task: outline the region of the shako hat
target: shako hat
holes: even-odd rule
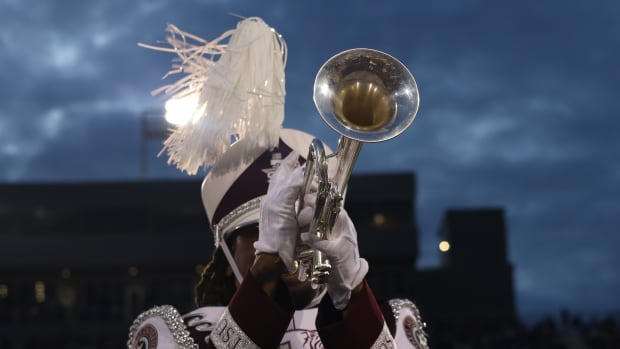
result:
[[[282,128],[280,132],[278,146],[267,150],[256,148],[254,153],[248,157],[242,140],[232,146],[216,163],[203,181],[201,190],[203,204],[213,231],[216,246],[228,237],[230,233],[244,226],[258,222],[260,210],[260,200],[267,192],[270,178],[282,159],[294,151],[300,155],[300,162],[304,162],[314,136],[299,130]],[[249,160],[231,168],[230,162],[237,163],[242,155]]]

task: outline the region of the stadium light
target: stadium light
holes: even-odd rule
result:
[[[180,126],[188,123],[189,121],[202,114],[203,108],[197,110],[196,108],[198,104],[198,95],[191,95],[186,97],[170,99],[165,103],[165,117],[166,121],[174,125]]]

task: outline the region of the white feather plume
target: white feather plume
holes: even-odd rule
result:
[[[176,53],[178,61],[164,77],[181,73],[185,75],[174,83],[155,90],[153,94],[164,92],[171,95],[170,99],[198,96],[198,104],[190,121],[186,124],[177,126],[165,141],[161,153],[168,152],[168,163],[191,175],[196,174],[200,167],[210,168],[230,147],[237,140],[247,140],[235,145],[247,148],[239,159],[231,159],[232,163],[217,165],[230,168],[247,161],[255,153],[257,148],[266,149],[276,147],[284,117],[286,45],[283,39],[259,17],[252,17],[240,21],[235,29],[227,31],[211,42],[182,31],[171,24],[166,29],[170,33],[167,40],[172,49],[140,44],[142,47]]]

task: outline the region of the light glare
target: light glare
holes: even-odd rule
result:
[[[325,96],[329,96],[331,91],[329,85],[326,83],[324,83],[320,85],[320,93]]]
[[[186,96],[188,97],[169,99],[165,104],[165,111],[166,109],[165,117],[166,121],[174,125],[184,125],[194,118],[194,114],[197,113],[198,96]]]
[[[376,213],[373,217],[373,221],[374,225],[379,227],[384,225],[386,222],[386,216],[381,213]]]
[[[447,241],[441,241],[439,244],[439,250],[442,252],[446,252],[450,250],[450,243]]]
[[[46,294],[44,281],[36,281],[34,285],[35,300],[39,303],[41,303],[45,302]]]

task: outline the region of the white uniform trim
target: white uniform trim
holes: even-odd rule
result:
[[[407,299],[392,299],[388,302],[392,310],[395,321],[396,327],[395,339],[401,349],[407,348],[424,349],[428,349],[428,335],[425,330],[427,324],[422,321],[420,313],[416,305],[411,301]]]
[[[371,347],[371,349],[396,349],[397,347],[394,339],[391,335],[389,330],[385,322],[382,330],[374,344]]]
[[[227,308],[222,315],[214,330],[211,332],[210,339],[216,348],[243,349],[260,349],[240,328],[231,315]]]
[[[161,337],[160,341],[164,343],[158,344],[158,348],[163,347],[168,348],[169,341],[173,341],[179,349],[198,349],[198,346],[190,336],[180,315],[176,309],[168,304],[161,306],[156,306],[140,314],[134,321],[130,328],[129,337],[127,344],[127,349],[133,349],[137,348],[137,343],[140,339],[136,337],[140,329],[146,325],[151,324],[156,328]],[[165,334],[170,334],[172,337],[167,340]]]
[[[127,345],[129,349],[137,349],[138,342],[144,338],[137,338],[140,330],[151,325],[157,332],[157,349],[194,349],[199,348],[191,337],[177,310],[170,306],[159,306],[143,313],[136,319],[130,329],[130,336]],[[184,315],[193,331],[201,333],[200,340],[212,341],[217,348],[259,348],[240,328],[225,307],[202,307]],[[390,349],[399,348],[428,349],[427,336],[417,308],[411,301],[404,299],[392,299],[390,303],[396,323],[396,334],[392,337],[386,324],[371,348]],[[296,311],[281,341],[280,348],[321,348],[322,344],[315,326],[317,308]]]

